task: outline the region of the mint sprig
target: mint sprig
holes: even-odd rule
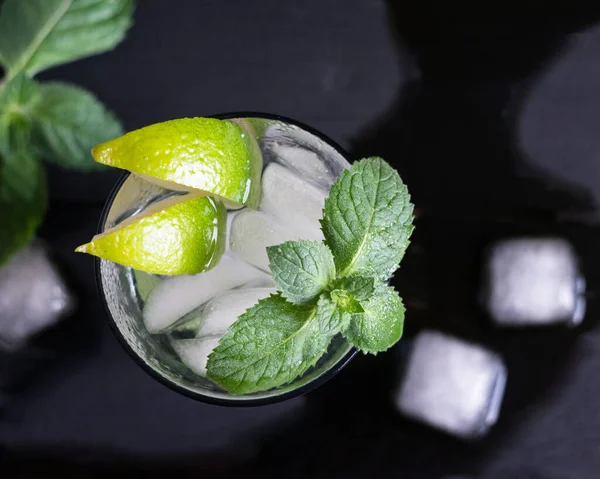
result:
[[[402,336],[405,310],[399,294],[385,283],[398,267],[408,245],[412,231],[413,209],[407,189],[396,171],[380,158],[367,158],[356,163],[339,177],[326,200],[321,223],[326,242],[299,240],[268,248],[268,254],[274,281],[280,293],[261,301],[238,318],[209,357],[207,368],[209,378],[233,394],[246,394],[270,389],[290,382],[315,364],[326,351],[332,338],[340,333],[355,347],[365,353],[377,354],[393,346]]]
[[[59,82],[40,83],[33,79],[34,75],[46,69],[113,49],[124,37],[132,22],[134,0],[4,0],[0,9],[0,64],[6,76],[0,82],[0,215],[0,265],[32,239],[43,218],[47,193],[45,187],[42,159],[62,167],[85,172],[98,167],[91,157],[90,150],[93,146],[122,134],[123,130],[119,120],[100,103],[91,93],[79,87]],[[22,168],[15,167],[20,162],[24,163]]]

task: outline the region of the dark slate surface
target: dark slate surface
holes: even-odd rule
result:
[[[401,171],[421,212],[413,243],[395,282],[408,304],[407,339],[391,352],[374,358],[358,356],[341,374],[312,394],[283,404],[252,409],[230,409],[201,404],[173,393],[146,375],[128,357],[110,331],[96,293],[92,259],[70,252],[94,233],[103,202],[118,175],[113,172],[92,176],[50,171],[52,205],[40,235],[51,244],[80,297],[82,305],[75,316],[37,339],[26,351],[1,357],[0,442],[12,477],[97,476],[124,470],[131,477],[198,477],[225,477],[252,472],[268,477],[334,477],[481,478],[592,479],[600,472],[600,380],[600,334],[597,329],[598,309],[592,294],[587,320],[578,330],[494,331],[481,315],[476,303],[480,250],[489,240],[508,234],[543,233],[566,235],[579,250],[592,291],[598,284],[598,231],[593,225],[556,222],[557,215],[590,211],[597,206],[600,96],[598,77],[598,3],[574,1],[539,8],[539,1],[476,7],[468,3],[367,0],[225,1],[139,1],[134,30],[116,51],[47,72],[42,77],[63,79],[88,87],[120,115],[128,129],[171,118],[240,110],[261,110],[290,116],[320,129],[350,150],[354,158],[380,153]],[[389,404],[389,389],[400,372],[414,332],[431,325],[496,348],[510,367],[506,398],[497,427],[480,443],[462,443],[398,417]]]

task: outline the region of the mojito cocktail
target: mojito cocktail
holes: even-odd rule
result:
[[[98,235],[77,250],[97,256],[98,283],[113,327],[125,346],[147,371],[170,387],[198,399],[221,404],[260,404],[277,401],[308,391],[330,378],[349,361],[357,349],[375,354],[392,346],[402,336],[404,309],[400,297],[388,284],[406,249],[412,229],[412,207],[407,190],[396,171],[380,158],[363,159],[351,167],[344,152],[324,135],[291,120],[269,115],[226,115],[218,119],[181,119],[142,128],[93,149],[96,161],[132,171],[120,180],[105,208]]]

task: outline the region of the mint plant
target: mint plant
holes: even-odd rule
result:
[[[403,257],[412,232],[413,210],[408,191],[397,172],[381,158],[374,157],[361,160],[343,173],[332,187],[326,200],[321,223],[325,241],[293,241],[267,248],[271,271],[279,293],[261,301],[238,318],[209,357],[207,368],[209,378],[233,394],[247,394],[283,385],[303,374],[322,357],[334,336],[340,333],[354,346],[364,353],[376,354],[393,346],[402,336],[405,309],[398,293],[387,284]]]
[[[41,164],[42,159],[62,167],[82,171],[88,171],[98,167],[89,153],[92,146],[123,134],[123,130],[119,120],[90,93],[82,88],[61,82],[38,82],[33,77],[43,70],[89,56],[111,50],[123,39],[132,22],[134,0],[5,0],[0,11],[0,62],[5,74],[0,85],[0,265],[32,239],[43,218],[47,200],[44,170]]]

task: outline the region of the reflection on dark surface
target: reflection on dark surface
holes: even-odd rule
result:
[[[591,340],[598,306],[592,301],[582,330],[555,328],[531,331],[499,331],[483,319],[477,303],[480,251],[491,240],[505,236],[527,234],[559,234],[571,240],[583,258],[584,273],[591,287],[600,284],[596,270],[599,233],[589,226],[555,221],[561,211],[588,211],[594,206],[590,194],[538,171],[521,178],[524,160],[516,147],[506,109],[528,80],[562,48],[567,36],[599,21],[600,3],[573,1],[542,5],[537,2],[473,6],[464,2],[427,2],[389,0],[390,32],[398,41],[398,53],[410,51],[422,71],[422,81],[403,85],[389,111],[352,141],[352,157],[381,155],[400,171],[420,212],[413,242],[394,282],[408,307],[405,340],[389,353],[370,358],[359,355],[339,376],[306,397],[306,402],[280,420],[262,407],[236,421],[238,411],[185,403],[188,413],[203,411],[188,421],[179,421],[183,438],[196,422],[220,420],[219,428],[230,428],[252,416],[257,418],[255,427],[225,441],[226,451],[177,454],[158,459],[153,453],[128,455],[120,451],[32,447],[11,454],[10,467],[22,471],[36,471],[39,478],[49,469],[65,477],[91,473],[86,464],[97,464],[97,476],[117,470],[134,477],[185,477],[202,473],[218,478],[251,472],[268,477],[358,477],[386,471],[405,477],[440,478],[464,473],[473,477],[588,477],[600,467],[592,449],[600,418],[588,415],[599,388],[582,377],[600,368],[600,351]],[[463,443],[402,419],[394,411],[388,397],[410,347],[409,338],[424,327],[435,327],[490,346],[503,354],[508,368],[508,386],[498,425],[481,443]],[[78,349],[77,362],[94,353],[102,327],[84,318],[101,316],[90,279],[82,299],[81,322],[65,324],[57,338],[41,338],[61,355],[71,348]],[[83,208],[75,212],[77,222],[63,220],[60,204],[51,211],[44,232],[55,243],[79,244],[94,227],[99,209]],[[146,383],[124,355],[115,351],[110,357],[125,371],[113,380],[123,382],[121,394],[130,394],[129,384],[145,384],[138,390],[168,403],[172,393]],[[43,396],[45,387],[58,387],[51,376],[64,374],[59,366],[46,365],[48,372],[40,380],[34,375],[22,387]],[[143,415],[128,423],[122,412],[123,429],[143,431],[145,445],[151,430],[142,426]],[[93,277],[90,265],[77,258],[75,277]],[[354,11],[325,2],[331,14],[352,16]],[[279,12],[265,11],[256,21],[274,22]],[[291,9],[312,8],[322,14],[317,2],[302,2]],[[306,89],[296,92],[298,104],[312,92]],[[156,418],[162,407],[152,406],[144,413]],[[14,410],[27,415],[27,405],[17,401]],[[98,369],[98,385],[111,382]],[[548,441],[554,441],[550,461],[545,452]],[[61,234],[48,222],[58,222],[66,231]],[[142,406],[151,401],[142,395],[134,399]],[[60,253],[70,262],[68,246]],[[162,115],[171,116],[167,104]],[[83,393],[81,401],[93,400]],[[279,112],[294,117],[294,111]]]

